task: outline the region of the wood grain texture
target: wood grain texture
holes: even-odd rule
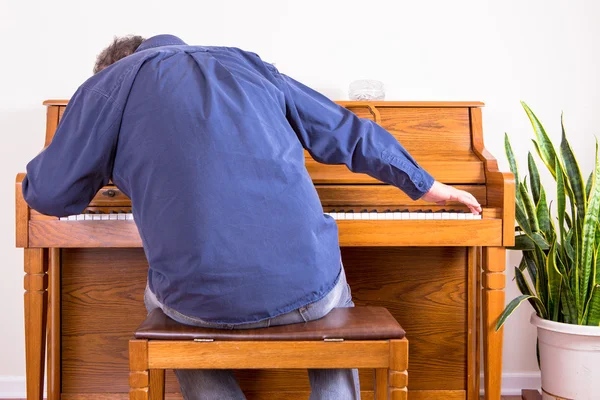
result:
[[[150,370],[149,373],[150,373],[149,396],[149,400],[163,400],[165,393],[165,370]]]
[[[501,232],[502,220],[483,219],[481,220],[462,220],[390,221],[341,220],[337,222],[339,233],[339,241],[341,246],[355,247],[370,246],[382,246],[386,247],[397,246],[474,246],[478,245],[489,246],[501,246]]]
[[[504,308],[505,301],[504,282],[500,286],[500,279],[496,278],[493,279],[494,287],[490,287],[489,275],[493,275],[504,278],[505,263],[506,261],[506,250],[501,247],[490,247],[484,248],[483,255],[483,330],[484,352],[484,378],[485,400],[499,399],[501,392],[502,356],[503,340],[503,328],[496,332],[495,326]]]
[[[118,247],[123,248],[142,247],[141,239],[135,222],[130,220],[100,221],[61,221],[57,219],[50,219],[46,220],[30,220],[29,225],[29,247],[38,247],[77,248],[103,248]]]
[[[374,398],[377,400],[387,400],[388,396],[388,379],[389,371],[386,367],[382,369],[374,369]]]
[[[515,186],[514,175],[509,172],[499,172],[497,161],[485,147],[483,137],[482,114],[480,108],[474,108],[470,110],[470,116],[472,131],[472,144],[474,152],[484,161],[486,180],[488,189],[487,194],[487,205],[491,207],[503,208],[503,246],[508,247],[514,245],[515,205]]]
[[[59,106],[52,105],[52,106],[47,107],[46,131],[44,147],[47,147],[50,143],[54,135],[54,133],[58,125],[59,121]]]
[[[467,284],[468,305],[470,305],[467,310],[467,343],[469,347],[467,358],[467,400],[476,400],[479,396],[479,385],[478,387],[480,372],[480,359],[477,357],[479,345],[479,326],[477,318],[478,309],[477,294],[480,290],[478,277],[480,273],[477,254],[478,249],[470,246],[467,250],[467,256],[468,270],[470,275]]]
[[[61,358],[61,336],[60,323],[61,319],[60,296],[60,268],[61,264],[60,253],[60,249],[53,248],[49,250],[49,260],[48,275],[49,279],[48,292],[48,315],[47,338],[47,364],[48,368],[47,375],[47,400],[60,400],[61,383],[61,372],[60,368]]]
[[[414,207],[429,208],[433,204],[422,200],[413,201],[403,192],[394,186],[388,185],[317,185],[316,188],[323,207],[334,206],[380,206],[397,207],[403,205],[409,205]],[[468,191],[479,201],[482,206],[486,206],[486,187],[481,185],[457,185],[456,189]],[[459,205],[462,203],[450,201],[444,206],[447,208]]]
[[[475,159],[470,160],[444,161],[426,160],[417,160],[420,166],[433,176],[437,180],[444,183],[453,185],[468,184],[481,184],[485,183],[485,175],[482,161]],[[338,165],[326,165],[319,163],[311,158],[309,158],[308,152],[305,165],[314,184],[380,184],[381,182],[365,174],[352,172],[344,166]]]
[[[403,221],[381,220],[376,221],[360,220],[337,220],[340,246],[349,247],[441,246],[501,246],[502,219],[485,219],[479,220],[415,220]],[[113,247],[130,248],[143,246],[134,221],[62,221],[55,219],[44,219],[29,221],[30,236],[29,247],[92,248],[109,248]]]
[[[346,341],[340,342],[306,341],[271,342],[257,341],[216,341],[212,342],[170,341],[153,340],[148,342],[148,357],[149,367],[153,369],[170,368],[178,368],[189,369],[197,368],[208,369],[241,369],[302,368],[384,368],[388,366],[390,358],[390,344],[386,341]],[[402,358],[402,354],[398,350],[398,357]]]
[[[467,307],[466,287],[467,263],[466,250],[462,248],[430,248],[425,251],[419,248],[392,248],[382,252],[375,248],[351,248],[342,250],[345,267],[355,303],[362,305],[386,306],[410,334],[410,389],[438,389],[465,390],[467,339],[466,325]],[[126,393],[128,389],[127,376],[127,342],[135,328],[146,317],[142,299],[147,270],[147,265],[142,249],[65,249],[63,253],[63,322],[63,345],[62,360],[63,394],[108,393]],[[308,391],[308,382],[305,371],[242,371],[235,372],[244,391],[274,390]],[[364,390],[372,390],[372,370],[361,371],[361,385]],[[167,373],[166,393],[178,392],[178,386],[171,373]]]
[[[24,298],[25,333],[26,371],[27,387],[27,400],[41,400],[43,396],[44,381],[46,334],[47,312],[47,284],[48,252],[44,249],[26,249],[24,251],[24,269],[25,273],[24,286],[25,291]]]
[[[16,176],[15,193],[15,231],[16,247],[24,248],[28,246],[28,232],[29,208],[23,197],[22,190],[22,182],[26,174],[20,173]]]

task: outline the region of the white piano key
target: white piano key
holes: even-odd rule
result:
[[[109,220],[117,220],[118,218],[118,214],[109,214]]]
[[[348,220],[354,220],[355,218],[355,213],[345,213],[345,219]]]
[[[481,214],[479,215],[474,215],[474,219],[476,220],[480,220],[482,219],[482,215]]]
[[[344,212],[338,212],[337,215],[337,219],[340,220],[345,220],[346,218],[346,213]]]
[[[360,213],[361,217],[360,219],[363,220],[369,220],[370,218],[370,216],[368,212],[362,212]]]
[[[412,213],[406,212],[401,212],[401,219],[403,220],[407,220],[412,219],[410,214]]]
[[[411,220],[415,220],[419,219],[419,213],[411,212],[407,214],[409,214],[409,219]]]
[[[123,213],[119,213],[117,214],[118,218],[116,219],[121,220],[125,220],[126,218],[125,214]]]
[[[60,217],[59,220],[63,221],[68,220],[68,217]]]
[[[126,219],[129,220],[134,220],[133,214],[131,213],[127,213],[126,215]]]
[[[369,215],[369,220],[378,220],[378,213],[376,212],[370,212]]]
[[[76,216],[76,220],[80,221],[85,219],[85,216],[82,214],[80,214]]]
[[[438,213],[433,213],[433,219],[436,220],[440,220],[442,219],[442,215],[443,213],[436,212]]]
[[[453,220],[457,220],[458,218],[458,214],[456,213],[449,213],[449,219]]]
[[[464,213],[458,213],[458,219],[461,220],[465,220],[466,218],[466,214]]]
[[[70,215],[69,217],[68,215],[68,220],[71,221],[76,221],[77,219],[77,215]]]
[[[393,212],[393,219],[396,220],[401,220],[402,218],[402,213],[400,212]]]
[[[393,220],[394,214],[395,213],[390,212],[386,212],[385,215],[385,219],[388,220]]]
[[[465,216],[465,219],[468,220],[473,220],[475,216],[475,215],[471,213],[467,213]]]
[[[101,220],[102,215],[98,214],[94,214],[96,215],[92,215],[92,220]]]
[[[442,212],[441,215],[441,219],[446,220],[450,219],[450,213],[448,212]]]
[[[110,216],[109,214],[102,214],[101,216],[101,220],[106,221],[104,220],[109,220]]]
[[[417,215],[417,220],[425,220],[426,218],[426,217],[425,213],[419,212],[415,212],[417,213],[413,213]]]
[[[84,214],[84,220],[91,220],[93,219],[93,215],[91,214]]]
[[[425,219],[428,220],[433,220],[434,218],[434,214],[432,213],[425,213]]]
[[[382,212],[378,212],[377,215],[377,220],[385,220],[386,218],[386,213]]]

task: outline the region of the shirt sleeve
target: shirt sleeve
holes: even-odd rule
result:
[[[411,199],[416,200],[423,196],[433,186],[434,178],[420,166],[402,145],[387,131],[371,120],[358,118],[354,113],[338,105],[319,93],[285,75],[281,74],[286,105],[287,118],[305,148],[317,162],[329,164],[344,164],[353,172],[365,173],[378,180],[396,186],[407,194]]]
[[[78,214],[82,212],[102,186],[107,184],[111,178],[113,162],[120,123],[120,112],[111,99],[102,93],[81,87],[71,98],[50,145],[31,161],[27,164],[27,174],[22,184],[24,198],[30,207],[46,215],[63,216]]]

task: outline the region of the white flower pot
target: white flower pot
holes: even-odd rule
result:
[[[600,400],[600,327],[565,324],[542,319],[533,313],[531,317],[531,323],[536,326],[539,342],[540,359],[542,375],[543,400],[567,399],[572,400]]]

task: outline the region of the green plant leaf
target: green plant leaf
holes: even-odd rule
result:
[[[533,301],[540,302],[539,304],[542,308],[543,306],[537,297],[529,295],[521,295],[512,300],[506,307],[500,316],[497,322],[496,327],[496,331],[500,329],[504,324],[506,320],[522,302],[531,298]]]
[[[560,147],[562,159],[564,160],[564,167],[569,184],[572,191],[575,204],[579,215],[585,215],[585,213],[587,202],[587,197],[585,194],[585,188],[580,168],[572,149],[566,137],[563,116],[561,115],[562,138]]]
[[[519,268],[515,268],[515,279],[518,287],[522,294],[527,295],[534,297],[534,293],[528,283],[523,273]],[[543,307],[539,301],[537,302],[531,298],[529,298],[528,301],[537,313],[539,315],[543,318],[547,318],[547,310]]]
[[[529,177],[530,183],[534,204],[538,204],[540,197],[540,186],[541,188],[539,172],[536,165],[531,152],[528,152],[528,163]]]
[[[505,147],[505,151],[509,164],[510,169],[513,174],[515,178],[515,182],[519,182],[518,169],[517,163],[512,148],[509,137],[506,132],[505,134],[505,139],[504,143]]]
[[[579,290],[579,304],[584,305],[587,303],[587,299],[589,288],[593,257],[596,234],[596,230],[598,219],[598,213],[600,209],[600,186],[598,180],[600,173],[600,163],[598,157],[598,143],[596,143],[596,149],[595,166],[590,194],[590,199],[587,211],[585,215],[583,227],[582,253],[581,262],[581,272]],[[583,317],[580,314],[580,319]]]
[[[535,246],[535,242],[527,235],[526,234],[522,234],[520,235],[516,235],[515,238],[515,245],[509,248],[510,250],[525,251],[530,251],[534,250]]]
[[[512,250],[530,251],[534,250],[536,245],[541,249],[546,250],[550,248],[549,244],[543,236],[536,232],[533,232],[531,236],[526,234],[519,235],[515,236],[515,246],[508,248]]]
[[[547,287],[548,283],[548,279],[546,271],[546,253],[537,246],[533,252],[535,262],[539,268],[537,270],[536,291],[537,296],[544,305],[548,304],[548,291]]]
[[[528,220],[527,215],[521,202],[517,201],[515,205],[516,207],[515,218],[519,226],[522,230],[524,232],[527,234],[531,235],[532,233],[531,227]]]
[[[526,265],[527,270],[529,274],[531,281],[534,285],[534,287],[537,280],[537,266],[533,258],[534,256],[532,252],[523,252],[523,255],[522,260]]]
[[[589,310],[588,314],[587,325],[600,326],[600,285],[596,285],[593,289],[591,298],[589,306]]]
[[[557,163],[556,181],[557,183],[557,208],[558,220],[560,236],[563,237],[565,236],[565,214],[566,204],[565,187],[564,174],[561,167],[560,163]]]
[[[584,320],[586,324],[591,325],[598,325],[598,322],[600,322],[600,299],[594,299],[600,286],[598,283],[598,274],[600,270],[600,247],[596,247],[594,254],[593,265],[591,290],[592,290],[586,309],[584,313]]]
[[[590,192],[591,188],[593,175],[593,171],[592,171],[589,176],[586,183],[586,198],[589,201]]]
[[[524,204],[527,217],[529,221],[530,228],[533,233],[539,231],[539,227],[536,214],[534,205],[524,184],[520,184],[519,189]]]
[[[578,319],[578,315],[576,297],[567,281],[564,281],[561,290],[561,303],[563,316],[566,323],[577,324]]]
[[[536,214],[539,226],[541,231],[545,233],[547,237],[554,233],[551,229],[549,210],[548,204],[547,204],[545,191],[543,187],[541,187],[538,201],[536,207]]]
[[[563,247],[565,250],[569,260],[570,264],[575,264],[576,262],[576,258],[575,251],[572,246],[571,242],[574,231],[570,230],[567,234],[567,236],[563,241]]]
[[[548,254],[546,266],[546,270],[548,278],[548,311],[551,316],[553,321],[557,321],[560,301],[560,289],[563,278],[557,267],[556,254],[556,243],[553,243]]]
[[[540,157],[551,173],[553,177],[556,177],[556,169],[555,165],[556,161],[556,152],[550,139],[547,135],[544,128],[538,119],[526,103],[522,101],[521,103],[527,114],[533,127],[537,141],[536,144]]]

